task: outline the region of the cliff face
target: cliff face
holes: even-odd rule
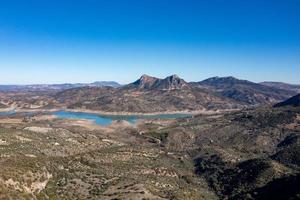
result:
[[[134,82],[128,85],[127,87],[140,89],[149,90],[169,90],[180,89],[189,88],[189,87],[188,83],[176,75],[174,75],[164,78],[166,79],[161,79],[153,77],[146,75],[142,75],[141,78]]]

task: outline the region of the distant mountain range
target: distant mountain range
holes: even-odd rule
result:
[[[132,83],[116,88],[106,87],[102,88],[96,87],[93,88],[89,87],[74,88],[62,91],[56,94],[55,99],[61,106],[76,109],[84,109],[97,110],[111,112],[162,112],[183,111],[206,110],[210,110],[231,109],[268,104],[274,104],[282,101],[296,94],[296,91],[282,89],[251,82],[250,81],[237,79],[233,77],[214,77],[198,82],[188,83],[176,75],[170,76],[162,79],[146,75],[142,75],[139,79]]]
[[[260,84],[276,88],[281,89],[287,90],[294,91],[298,93],[300,93],[300,85],[291,84],[279,82],[261,82]]]
[[[194,83],[195,86],[206,88],[212,91],[221,96],[233,99],[239,102],[245,103],[249,105],[258,105],[262,104],[275,103],[281,100],[283,100],[295,94],[295,91],[278,88],[255,83],[246,80],[242,80],[229,76],[231,77],[213,77],[197,83]]]
[[[58,84],[43,84],[23,85],[0,85],[0,91],[38,91],[57,90],[64,90],[73,88],[84,87],[105,87],[107,86],[116,88],[122,86],[118,83],[113,81],[96,81],[98,82],[90,83],[78,83],[70,84],[72,83]]]
[[[187,111],[213,109],[217,109],[238,108],[243,106],[237,102],[214,95],[204,89],[193,87],[175,75],[170,76],[164,79],[160,79],[144,75],[141,78],[134,82],[119,88],[76,88],[63,91],[58,93],[55,98],[59,103],[60,106],[62,106],[73,109],[81,108],[82,109],[97,110],[111,112],[137,112],[141,113],[160,112]]]
[[[84,109],[108,112],[143,113],[164,112],[222,110],[229,109],[240,109],[250,107],[256,107],[262,105],[274,105],[298,94],[294,87],[276,83],[269,84],[263,83],[254,83],[246,80],[242,80],[232,77],[215,77],[197,82],[187,82],[176,75],[169,76],[163,79],[144,75],[137,80],[127,85],[121,85],[116,82],[96,82],[88,84],[63,84],[35,85],[17,86],[13,85],[7,86],[0,86],[0,91],[10,93],[8,98],[0,99],[9,105],[13,105],[22,108],[57,108]],[[22,96],[16,95],[17,93]]]

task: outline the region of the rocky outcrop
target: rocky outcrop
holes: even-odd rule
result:
[[[132,88],[136,88],[144,90],[169,90],[180,89],[189,88],[189,87],[188,83],[176,75],[174,75],[164,78],[166,79],[161,79],[153,77],[146,75],[142,75],[141,78],[134,82],[128,85],[127,86],[127,87]]]

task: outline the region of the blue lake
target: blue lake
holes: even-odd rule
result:
[[[58,117],[58,118],[67,119],[82,119],[91,120],[95,122],[96,124],[104,126],[110,125],[114,120],[123,120],[127,121],[132,124],[136,123],[137,120],[142,119],[172,119],[183,118],[191,116],[190,114],[167,114],[147,115],[104,115],[88,113],[78,112],[62,111],[59,111],[55,112],[45,112],[48,114],[52,114]],[[17,113],[14,111],[9,111],[7,112],[0,112],[0,116],[9,116]],[[26,116],[30,116],[35,114],[35,112],[23,112],[25,113],[21,113],[21,114]]]
[[[188,117],[192,115],[188,114],[167,114],[147,115],[103,115],[87,113],[77,112],[60,111],[52,113],[59,118],[70,119],[82,119],[93,120],[96,124],[104,126],[110,125],[114,120],[124,120],[129,122],[133,124],[138,120],[141,119],[174,119]]]
[[[14,114],[15,112],[13,109],[12,111],[2,112],[0,112],[0,116],[8,116]]]

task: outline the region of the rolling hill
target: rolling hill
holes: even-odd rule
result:
[[[300,94],[297,95],[292,97],[286,100],[275,105],[274,107],[290,106],[300,106]]]
[[[281,89],[293,91],[297,93],[300,93],[300,85],[291,84],[280,82],[261,82],[260,84],[267,86],[276,88]]]
[[[105,87],[107,86],[116,88],[121,86],[120,84],[114,81],[96,81],[98,82],[88,83],[76,83],[52,84],[44,84],[24,85],[0,85],[0,91],[9,92],[29,91],[40,91],[59,90],[64,90],[73,88],[84,87]]]
[[[267,86],[251,82],[246,80],[242,80],[232,77],[213,77],[197,83],[193,83],[193,85],[211,90],[217,94],[221,96],[233,99],[241,103],[248,105],[252,105],[271,104],[284,100],[296,94],[294,91],[285,90]]]
[[[215,117],[209,117],[202,115],[180,120],[168,128],[151,130],[144,135],[151,135],[161,139],[160,145],[172,152],[188,152],[187,154],[194,158],[195,167],[195,171],[200,178],[205,178],[212,190],[214,190],[220,199],[298,199],[300,194],[298,185],[300,180],[300,148],[299,144],[300,128],[299,107],[285,107],[279,108],[261,107],[263,108],[248,109]]]

